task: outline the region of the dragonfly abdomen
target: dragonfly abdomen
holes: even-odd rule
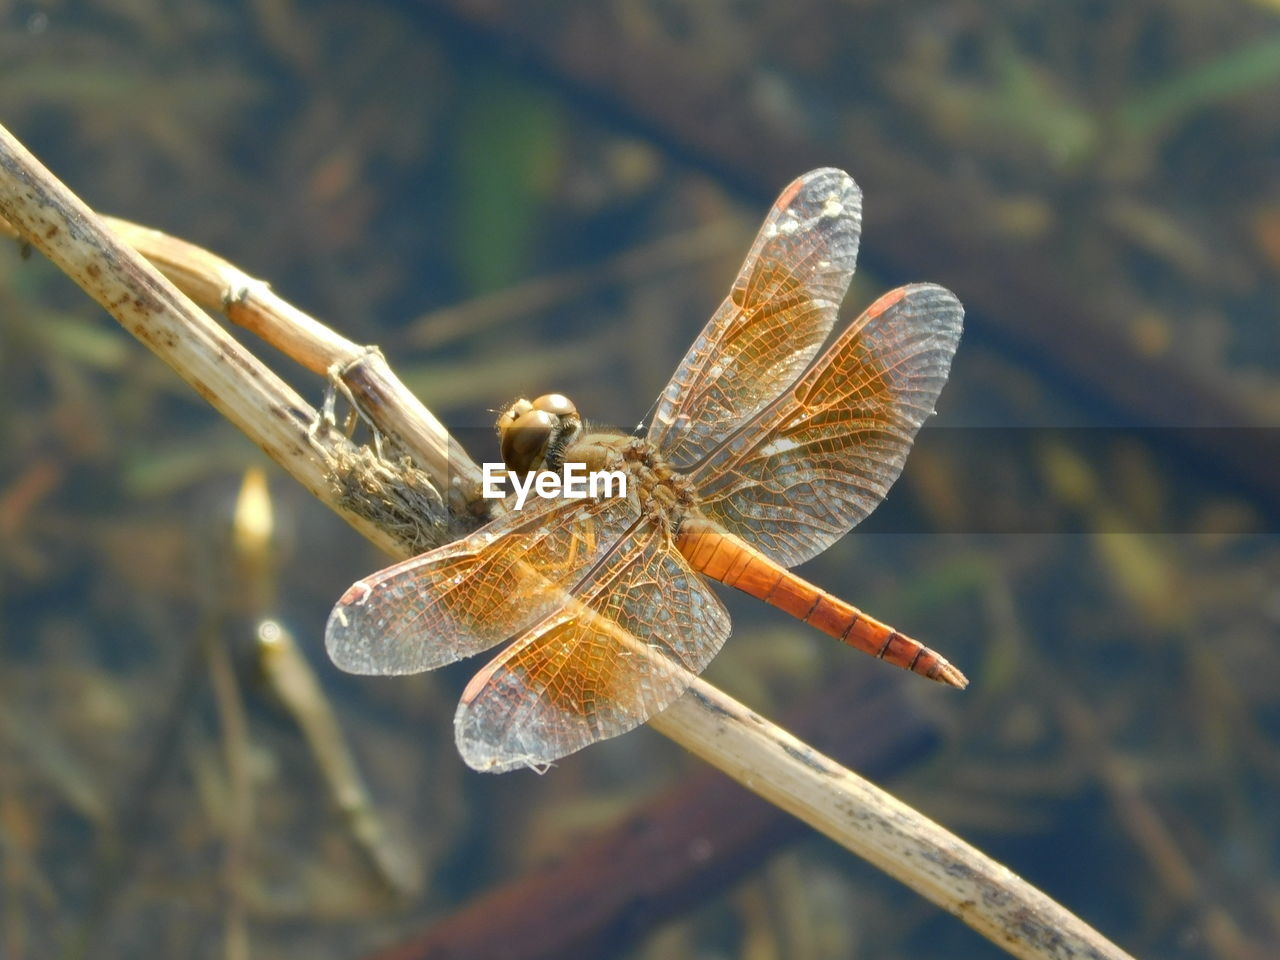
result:
[[[749,544],[705,519],[690,517],[681,524],[677,537],[677,546],[692,566],[706,576],[747,593],[780,609],[853,647],[907,670],[948,685],[963,688],[969,683],[962,673],[938,653],[791,572]]]

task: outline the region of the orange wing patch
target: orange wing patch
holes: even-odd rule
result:
[[[727,297],[691,347],[659,398],[647,437],[677,469],[690,469],[720,440],[773,399],[796,379],[828,336],[855,269],[861,223],[861,191],[844,171],[820,168],[796,180],[783,192],[767,217]]]
[[[691,477],[698,490],[704,514],[788,568],[815,556],[861,521],[880,503],[901,471],[918,430],[929,415],[944,384],[961,331],[963,310],[952,293],[933,284],[918,284],[891,291],[866,310],[795,385],[738,432],[722,442]]]
[[[342,669],[359,674],[408,674],[430,669],[479,653],[521,632],[567,602],[569,590],[636,520],[636,508],[629,500],[600,500],[539,500],[522,511],[497,519],[468,537],[383,570],[352,585],[335,606],[326,627],[326,645],[331,658]]]
[[[539,767],[594,742],[631,730],[674,701],[718,651],[730,632],[729,616],[716,596],[659,529],[646,523],[631,536],[623,538],[579,587],[575,601],[538,623],[481,671],[466,688],[455,718],[455,737],[464,760],[476,769],[498,772],[524,766]]]

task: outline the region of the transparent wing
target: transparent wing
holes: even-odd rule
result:
[[[529,628],[568,600],[568,591],[584,572],[604,557],[635,520],[639,510],[630,499],[576,500],[535,498],[522,510],[497,519],[469,536],[373,574],[352,585],[334,607],[326,627],[326,644],[330,657],[339,668],[359,674],[407,674],[431,669],[478,653]]]
[[[642,520],[634,535],[623,537],[575,591],[575,599],[533,627],[483,669],[466,687],[454,721],[458,750],[471,768],[493,772],[545,765],[594,742],[629,731],[675,700],[718,651],[731,631],[728,614],[700,575],[692,570],[661,529]]]
[[[714,445],[793,382],[829,334],[854,271],[860,235],[861,192],[845,172],[830,168],[810,171],[787,187],[772,207],[728,296],[693,344],[659,399],[647,437],[677,469],[689,469],[699,462]]]
[[[878,505],[899,475],[918,430],[930,414],[945,381],[961,333],[963,310],[953,293],[928,283],[892,290],[867,309],[794,386],[713,451],[691,477],[699,492],[703,513],[788,568],[813,557],[849,531]]]

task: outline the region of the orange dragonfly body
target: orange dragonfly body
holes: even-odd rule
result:
[[[586,428],[570,402],[557,394],[514,403],[497,421],[504,461],[518,475],[576,464],[626,475],[627,495],[578,499],[533,497],[469,536],[360,580],[342,596],[327,622],[326,645],[337,666],[359,674],[405,674],[438,667],[515,638],[465,689],[455,719],[456,744],[469,766],[496,772],[526,766],[540,768],[591,743],[631,730],[674,701],[717,652],[731,631],[727,613],[704,577],[737,587],[870,654],[948,685],[965,687],[964,675],[933,651],[789,571],[824,550],[875,509],[901,471],[908,451],[943,386],[961,331],[963,310],[951,292],[929,283],[902,287],[881,297],[849,326],[815,362],[853,275],[860,234],[861,194],[843,171],[821,168],[794,181],[775,202],[725,302],[690,349],[662,394],[644,438]]]

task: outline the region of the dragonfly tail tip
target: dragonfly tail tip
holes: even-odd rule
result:
[[[960,689],[965,689],[969,684],[968,678],[958,669],[944,660],[936,672],[931,678],[941,683]]]

